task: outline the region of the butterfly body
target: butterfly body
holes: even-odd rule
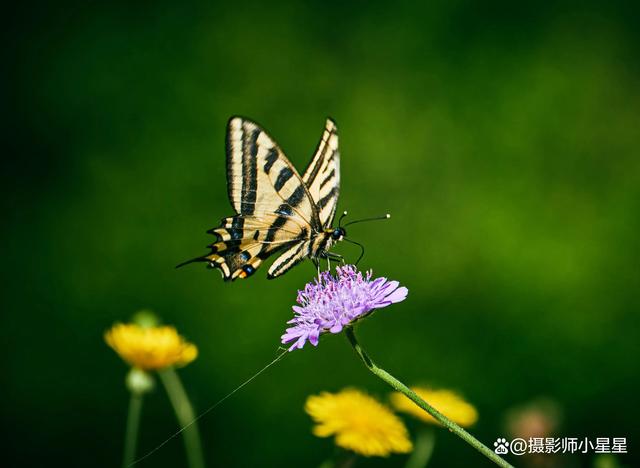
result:
[[[211,253],[191,261],[207,261],[210,266],[220,269],[225,280],[249,277],[259,268],[263,261],[276,253],[280,254],[269,268],[268,279],[278,277],[306,258],[316,260],[331,255],[329,251],[333,245],[345,236],[344,228],[332,228],[339,192],[340,175],[337,128],[331,118],[327,120],[322,138],[304,175],[300,176],[281,150],[265,131],[252,121],[241,117],[232,117],[229,121],[227,131],[227,177],[229,198],[236,214],[222,220],[220,227],[210,230],[218,239],[210,245]]]

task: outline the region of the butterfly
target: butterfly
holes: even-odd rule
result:
[[[209,254],[186,262],[180,265],[197,261],[208,262],[209,266],[220,269],[225,281],[248,277],[255,273],[264,260],[275,254],[280,253],[268,270],[267,278],[272,279],[282,275],[307,257],[317,265],[320,258],[341,259],[339,255],[329,252],[332,246],[347,235],[344,227],[332,227],[340,189],[340,159],[337,128],[333,120],[327,119],[322,137],[307,168],[301,177],[274,140],[256,123],[246,118],[235,116],[228,121],[226,143],[228,197],[236,214],[221,221],[220,227],[207,231],[218,239],[208,246],[211,250]]]

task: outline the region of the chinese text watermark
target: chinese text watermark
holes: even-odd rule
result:
[[[494,442],[494,453],[503,455],[510,453],[514,455],[534,454],[579,453],[612,454],[620,454],[627,453],[627,441],[626,437],[607,437],[587,438],[568,437],[556,438],[551,437],[541,438],[515,438],[509,441],[501,437]]]

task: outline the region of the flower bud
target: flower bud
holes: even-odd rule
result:
[[[131,368],[126,377],[126,385],[130,392],[138,395],[142,395],[153,390],[155,386],[154,380],[151,374],[143,370],[134,367]]]

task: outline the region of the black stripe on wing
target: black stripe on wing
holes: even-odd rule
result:
[[[257,195],[257,153],[258,149],[257,140],[261,130],[256,129],[244,133],[242,141],[242,183],[241,214],[249,215],[253,214]]]

